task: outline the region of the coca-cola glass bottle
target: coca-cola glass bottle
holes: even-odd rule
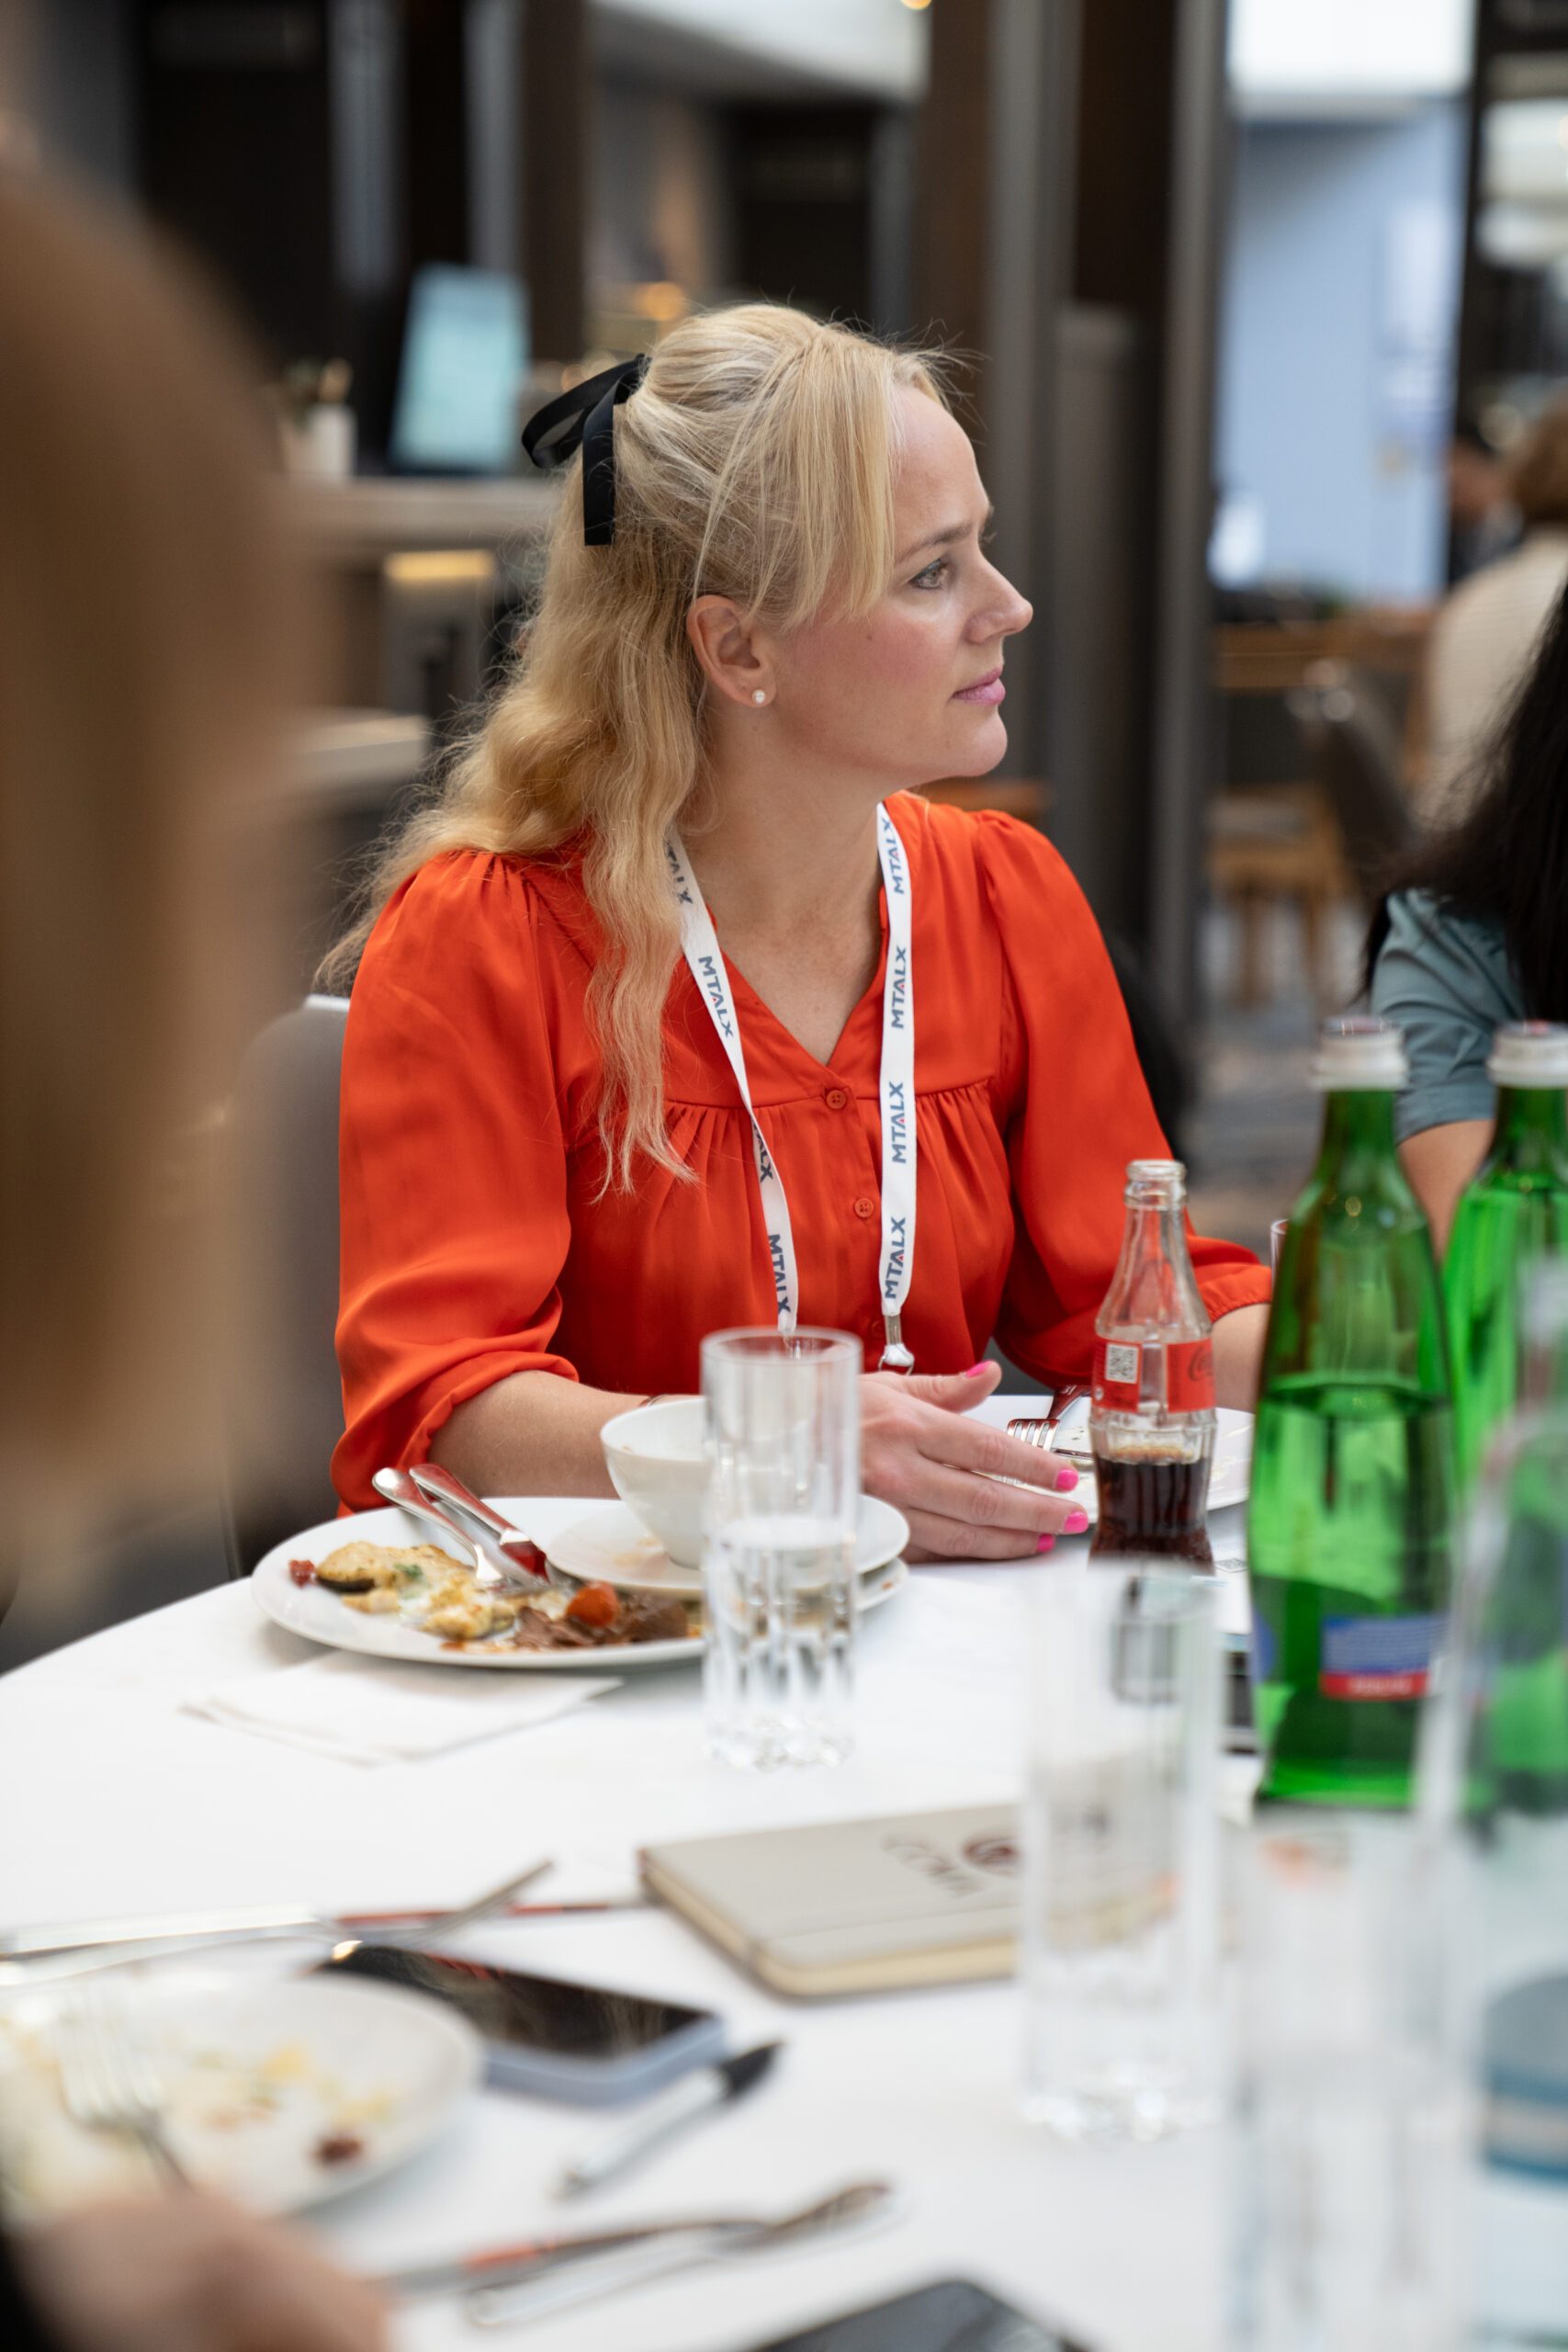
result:
[[[1089,1427],[1099,1499],[1091,1555],[1171,1558],[1212,1568],[1206,1507],[1215,1427],[1212,1328],[1193,1275],[1185,1227],[1185,1168],[1175,1160],[1137,1160],[1127,1167],[1125,1229],[1116,1271],[1097,1320]]]

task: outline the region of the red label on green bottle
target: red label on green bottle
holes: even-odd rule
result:
[[[1445,1622],[1439,1615],[1425,1614],[1401,1617],[1371,1618],[1335,1617],[1322,1622],[1319,1689],[1323,1696],[1348,1701],[1416,1700],[1427,1695],[1430,1665]]]

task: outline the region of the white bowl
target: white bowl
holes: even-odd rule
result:
[[[704,1406],[701,1396],[665,1398],[615,1417],[603,1427],[602,1439],[606,1464],[617,1494],[678,1566],[694,1569],[701,1565],[704,1507],[709,1470],[703,1451]]]

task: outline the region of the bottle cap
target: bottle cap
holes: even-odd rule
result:
[[[1326,1021],[1320,1030],[1318,1048],[1312,1066],[1312,1082],[1318,1091],[1398,1091],[1409,1081],[1404,1032],[1395,1024],[1370,1017],[1354,1017]]]
[[[1496,1086],[1519,1089],[1549,1089],[1568,1086],[1568,1026],[1538,1021],[1501,1025],[1495,1031],[1486,1073]]]

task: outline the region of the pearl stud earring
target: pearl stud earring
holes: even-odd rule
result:
[[[767,697],[765,690],[760,688],[753,691],[752,699],[754,704],[760,706],[765,704]]]

